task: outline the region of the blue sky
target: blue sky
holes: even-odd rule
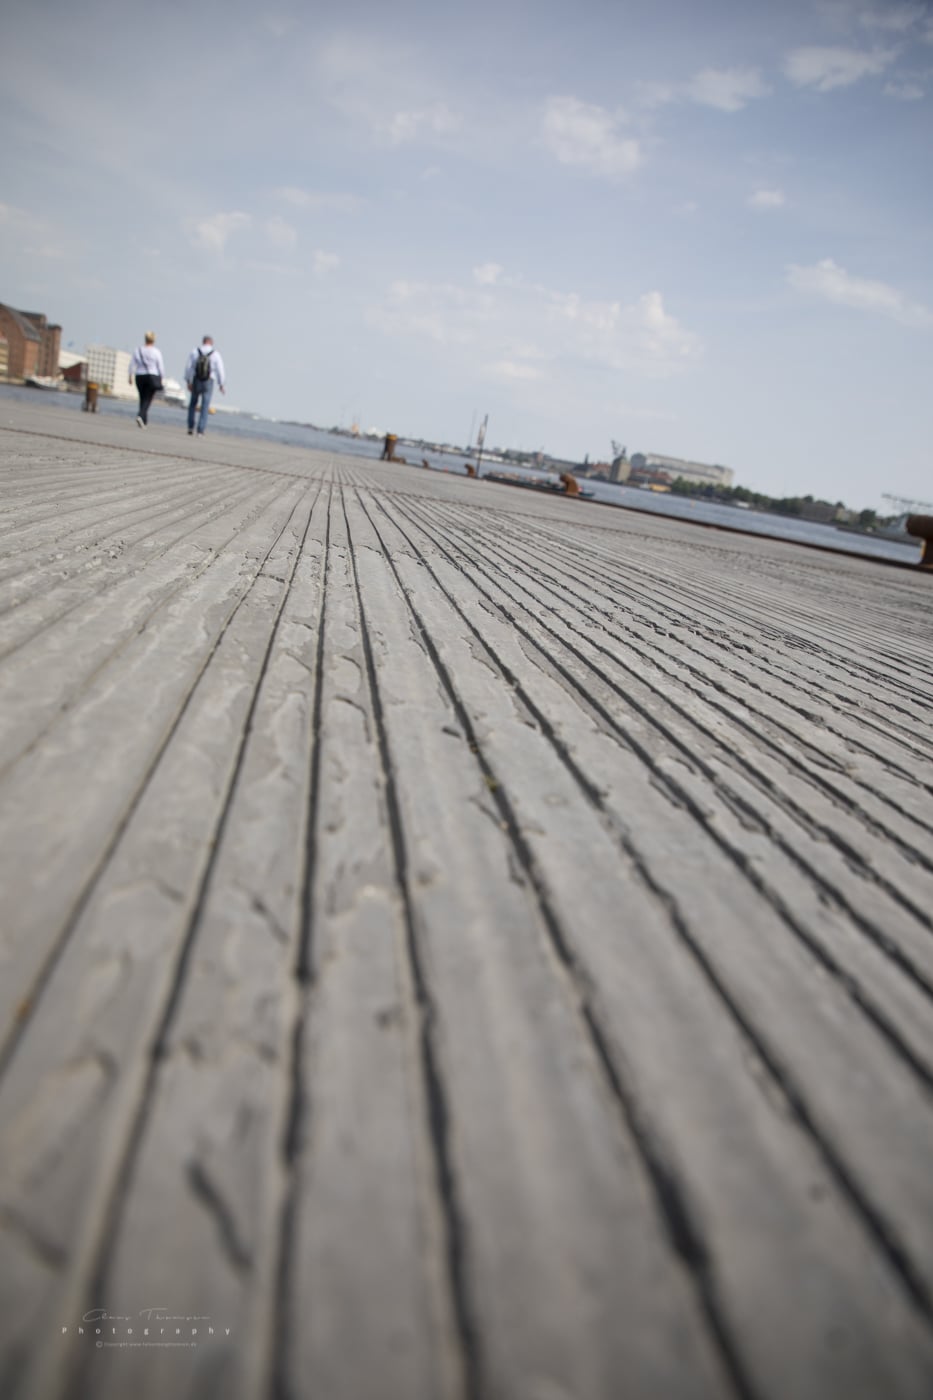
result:
[[[293,3],[71,4],[13,1],[0,17],[5,76],[0,88],[0,300],[48,313],[77,347],[96,340],[130,349],[152,326],[175,376],[201,333],[212,333],[227,362],[230,403],[269,415],[466,441],[475,415],[489,414],[491,443],[607,459],[611,443],[731,465],[741,483],[777,494],[807,492],[877,508],[882,490],[933,501],[933,5],[926,0],[653,0],[480,0],[476,3]]]

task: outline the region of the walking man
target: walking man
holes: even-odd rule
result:
[[[212,337],[205,335],[201,344],[189,354],[185,371],[185,378],[190,395],[188,410],[188,434],[192,435],[195,430],[195,421],[200,400],[200,412],[197,425],[197,435],[204,435],[214,386],[218,385],[221,393],[225,393],[225,373],[221,354],[214,348]]]

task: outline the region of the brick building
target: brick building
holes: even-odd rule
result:
[[[0,335],[8,342],[6,378],[21,379],[31,375],[57,377],[61,337],[61,326],[49,325],[43,313],[20,311],[0,303]]]
[[[49,324],[44,313],[22,311],[21,315],[40,333],[40,343],[37,373],[42,376],[57,377],[59,370],[59,358],[61,343],[61,326],[57,324]]]

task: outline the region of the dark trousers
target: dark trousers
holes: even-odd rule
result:
[[[157,376],[149,374],[138,374],[135,379],[139,397],[139,415],[144,423],[148,423],[148,412],[156,390]]]

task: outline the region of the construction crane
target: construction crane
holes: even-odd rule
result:
[[[933,511],[933,503],[904,497],[888,493],[882,493],[882,498],[892,504],[897,514],[908,514],[926,511]]]

